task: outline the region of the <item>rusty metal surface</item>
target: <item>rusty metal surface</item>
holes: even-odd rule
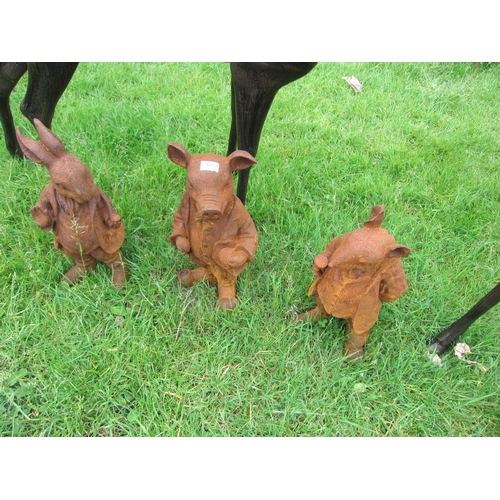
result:
[[[410,255],[410,249],[403,245],[397,244],[393,236],[381,226],[385,213],[384,206],[378,205],[373,208],[369,219],[361,228],[334,238],[327,246],[324,251],[315,257],[312,269],[316,279],[309,289],[309,295],[316,297],[317,307],[299,316],[299,321],[310,319],[314,322],[330,315],[347,321],[348,336],[344,346],[346,355],[349,360],[356,360],[364,354],[364,346],[368,338],[370,330],[376,322],[383,302],[393,302],[407,291],[408,286],[401,259]]]
[[[182,269],[177,277],[184,286],[190,286],[204,278],[213,283],[217,283],[219,298],[219,310],[232,309],[237,305],[236,292],[236,279],[248,262],[252,262],[257,248],[258,240],[257,230],[248,212],[239,199],[233,194],[234,186],[232,172],[244,170],[257,163],[254,157],[245,151],[238,150],[226,157],[210,154],[191,155],[183,146],[175,143],[168,143],[167,154],[171,161],[187,169],[186,189],[179,207],[174,215],[173,230],[170,236],[170,242],[184,254],[188,255],[193,263],[199,267],[194,270]]]
[[[63,281],[74,283],[97,266],[97,260],[104,262],[113,270],[113,282],[119,289],[125,285],[126,269],[120,251],[124,239],[125,231],[120,217],[116,212],[105,194],[95,185],[90,171],[80,159],[67,151],[59,138],[36,118],[34,122],[41,141],[36,141],[25,136],[16,128],[16,135],[23,152],[29,159],[46,167],[50,175],[50,183],[44,188],[36,206],[31,209],[32,216],[40,229],[44,231],[53,231],[55,248],[59,248],[69,257],[75,261],[75,266],[64,275]]]

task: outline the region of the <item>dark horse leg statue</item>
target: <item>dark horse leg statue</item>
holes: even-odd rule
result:
[[[459,338],[473,322],[493,307],[500,302],[500,283],[499,283],[465,314],[433,339],[429,347],[429,353],[435,353],[439,355],[449,348],[453,342]]]
[[[12,156],[24,157],[15,135],[15,129],[9,103],[10,94],[25,72],[28,71],[28,85],[25,97],[21,105],[21,112],[33,123],[35,117],[50,129],[56,106],[70,81],[79,63],[0,63],[0,117],[5,136],[6,145],[9,152]]]
[[[228,155],[237,149],[243,149],[255,156],[257,152],[262,128],[274,98],[280,88],[304,76],[313,69],[316,63],[231,63],[231,106],[232,118],[228,150]],[[0,116],[5,135],[7,147],[11,155],[23,156],[15,135],[15,129],[9,105],[9,96],[23,74],[28,70],[28,86],[26,96],[21,106],[22,113],[33,123],[35,117],[50,129],[56,105],[76,70],[78,63],[0,63]],[[240,171],[237,193],[242,202],[245,202],[248,182],[249,170]]]
[[[262,129],[273,100],[280,88],[304,76],[312,70],[317,63],[231,63],[231,105],[232,117],[228,149],[228,155],[237,149],[243,149],[255,157],[258,149]],[[237,191],[237,196],[245,204],[250,168],[238,173],[239,177]]]
[[[7,149],[12,156],[23,156],[15,135],[15,128],[9,102],[10,95],[13,89],[23,75],[27,70],[27,63],[0,63],[0,118],[4,132]]]

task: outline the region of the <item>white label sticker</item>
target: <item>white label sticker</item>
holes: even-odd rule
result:
[[[220,171],[219,170],[219,163],[212,161],[201,161],[200,164],[200,170],[206,170],[216,172]]]

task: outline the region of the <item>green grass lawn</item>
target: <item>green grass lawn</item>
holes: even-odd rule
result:
[[[447,352],[440,367],[428,361],[426,348],[430,338],[463,314],[500,280],[500,65],[465,63],[321,63],[307,76],[279,91],[264,128],[256,165],[251,171],[247,207],[260,233],[256,261],[248,265],[238,280],[239,307],[229,314],[216,311],[216,289],[206,282],[181,290],[175,274],[192,263],[168,242],[174,215],[183,194],[186,172],[166,157],[167,142],[182,143],[191,153],[226,153],[230,121],[230,66],[220,63],[128,64],[81,64],[56,110],[52,128],[69,150],[88,165],[98,186],[109,196],[126,226],[126,240],[122,249],[131,271],[127,289],[120,292],[112,286],[110,270],[104,265],[73,288],[60,283],[60,278],[74,263],[53,248],[52,234],[38,230],[29,212],[49,179],[46,169],[31,162],[11,159],[0,136],[0,436],[500,436],[500,316],[498,306],[472,325],[461,339],[473,349],[469,358],[484,365],[486,373]],[[413,252],[403,261],[409,285],[408,293],[392,304],[384,304],[360,364],[343,361],[344,322],[333,317],[316,325],[294,323],[293,316],[314,306],[307,292],[312,280],[311,261],[333,237],[360,227],[376,204],[386,205],[384,227]],[[38,139],[35,130],[18,110],[28,82],[25,76],[10,99],[17,124],[25,134]],[[363,92],[357,95],[341,78],[354,74],[363,84]]]

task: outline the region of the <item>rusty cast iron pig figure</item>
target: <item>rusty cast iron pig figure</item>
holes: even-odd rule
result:
[[[186,189],[179,207],[174,215],[173,230],[169,241],[184,254],[188,254],[192,262],[199,267],[193,270],[183,269],[178,274],[178,278],[182,285],[188,287],[205,278],[210,282],[218,284],[219,310],[232,309],[237,305],[236,292],[236,279],[245,267],[247,262],[253,262],[259,239],[255,226],[248,212],[238,197],[233,194],[234,184],[232,172],[246,169],[257,163],[254,157],[245,151],[239,149],[226,157],[210,154],[200,154],[191,156],[183,146],[175,143],[168,143],[167,154],[171,161],[187,169]]]
[[[305,321],[309,318],[314,322],[329,315],[347,320],[348,337],[344,345],[345,355],[350,360],[359,359],[364,353],[364,346],[368,338],[370,330],[377,321],[382,302],[393,302],[407,291],[408,286],[401,260],[410,254],[410,249],[403,245],[397,244],[393,236],[386,230],[381,227],[385,212],[383,206],[379,205],[373,208],[369,221],[365,222],[363,227],[335,238],[331,241],[323,252],[315,257],[312,269],[316,279],[310,288],[308,295],[315,297],[317,305],[314,309],[298,316],[298,321]]]
[[[67,152],[61,140],[38,120],[34,119],[34,123],[40,138],[39,142],[24,136],[17,128],[16,133],[18,141],[23,152],[29,159],[44,166],[48,169],[51,181],[43,190],[36,206],[31,209],[32,216],[40,229],[47,232],[53,230],[55,248],[59,248],[77,264],[65,274],[61,281],[75,283],[84,275],[98,266],[96,260],[104,262],[113,270],[113,282],[119,288],[123,288],[126,278],[126,268],[120,253],[120,249],[124,241],[124,228],[120,217],[115,211],[106,195],[97,187],[87,166],[77,157]]]

